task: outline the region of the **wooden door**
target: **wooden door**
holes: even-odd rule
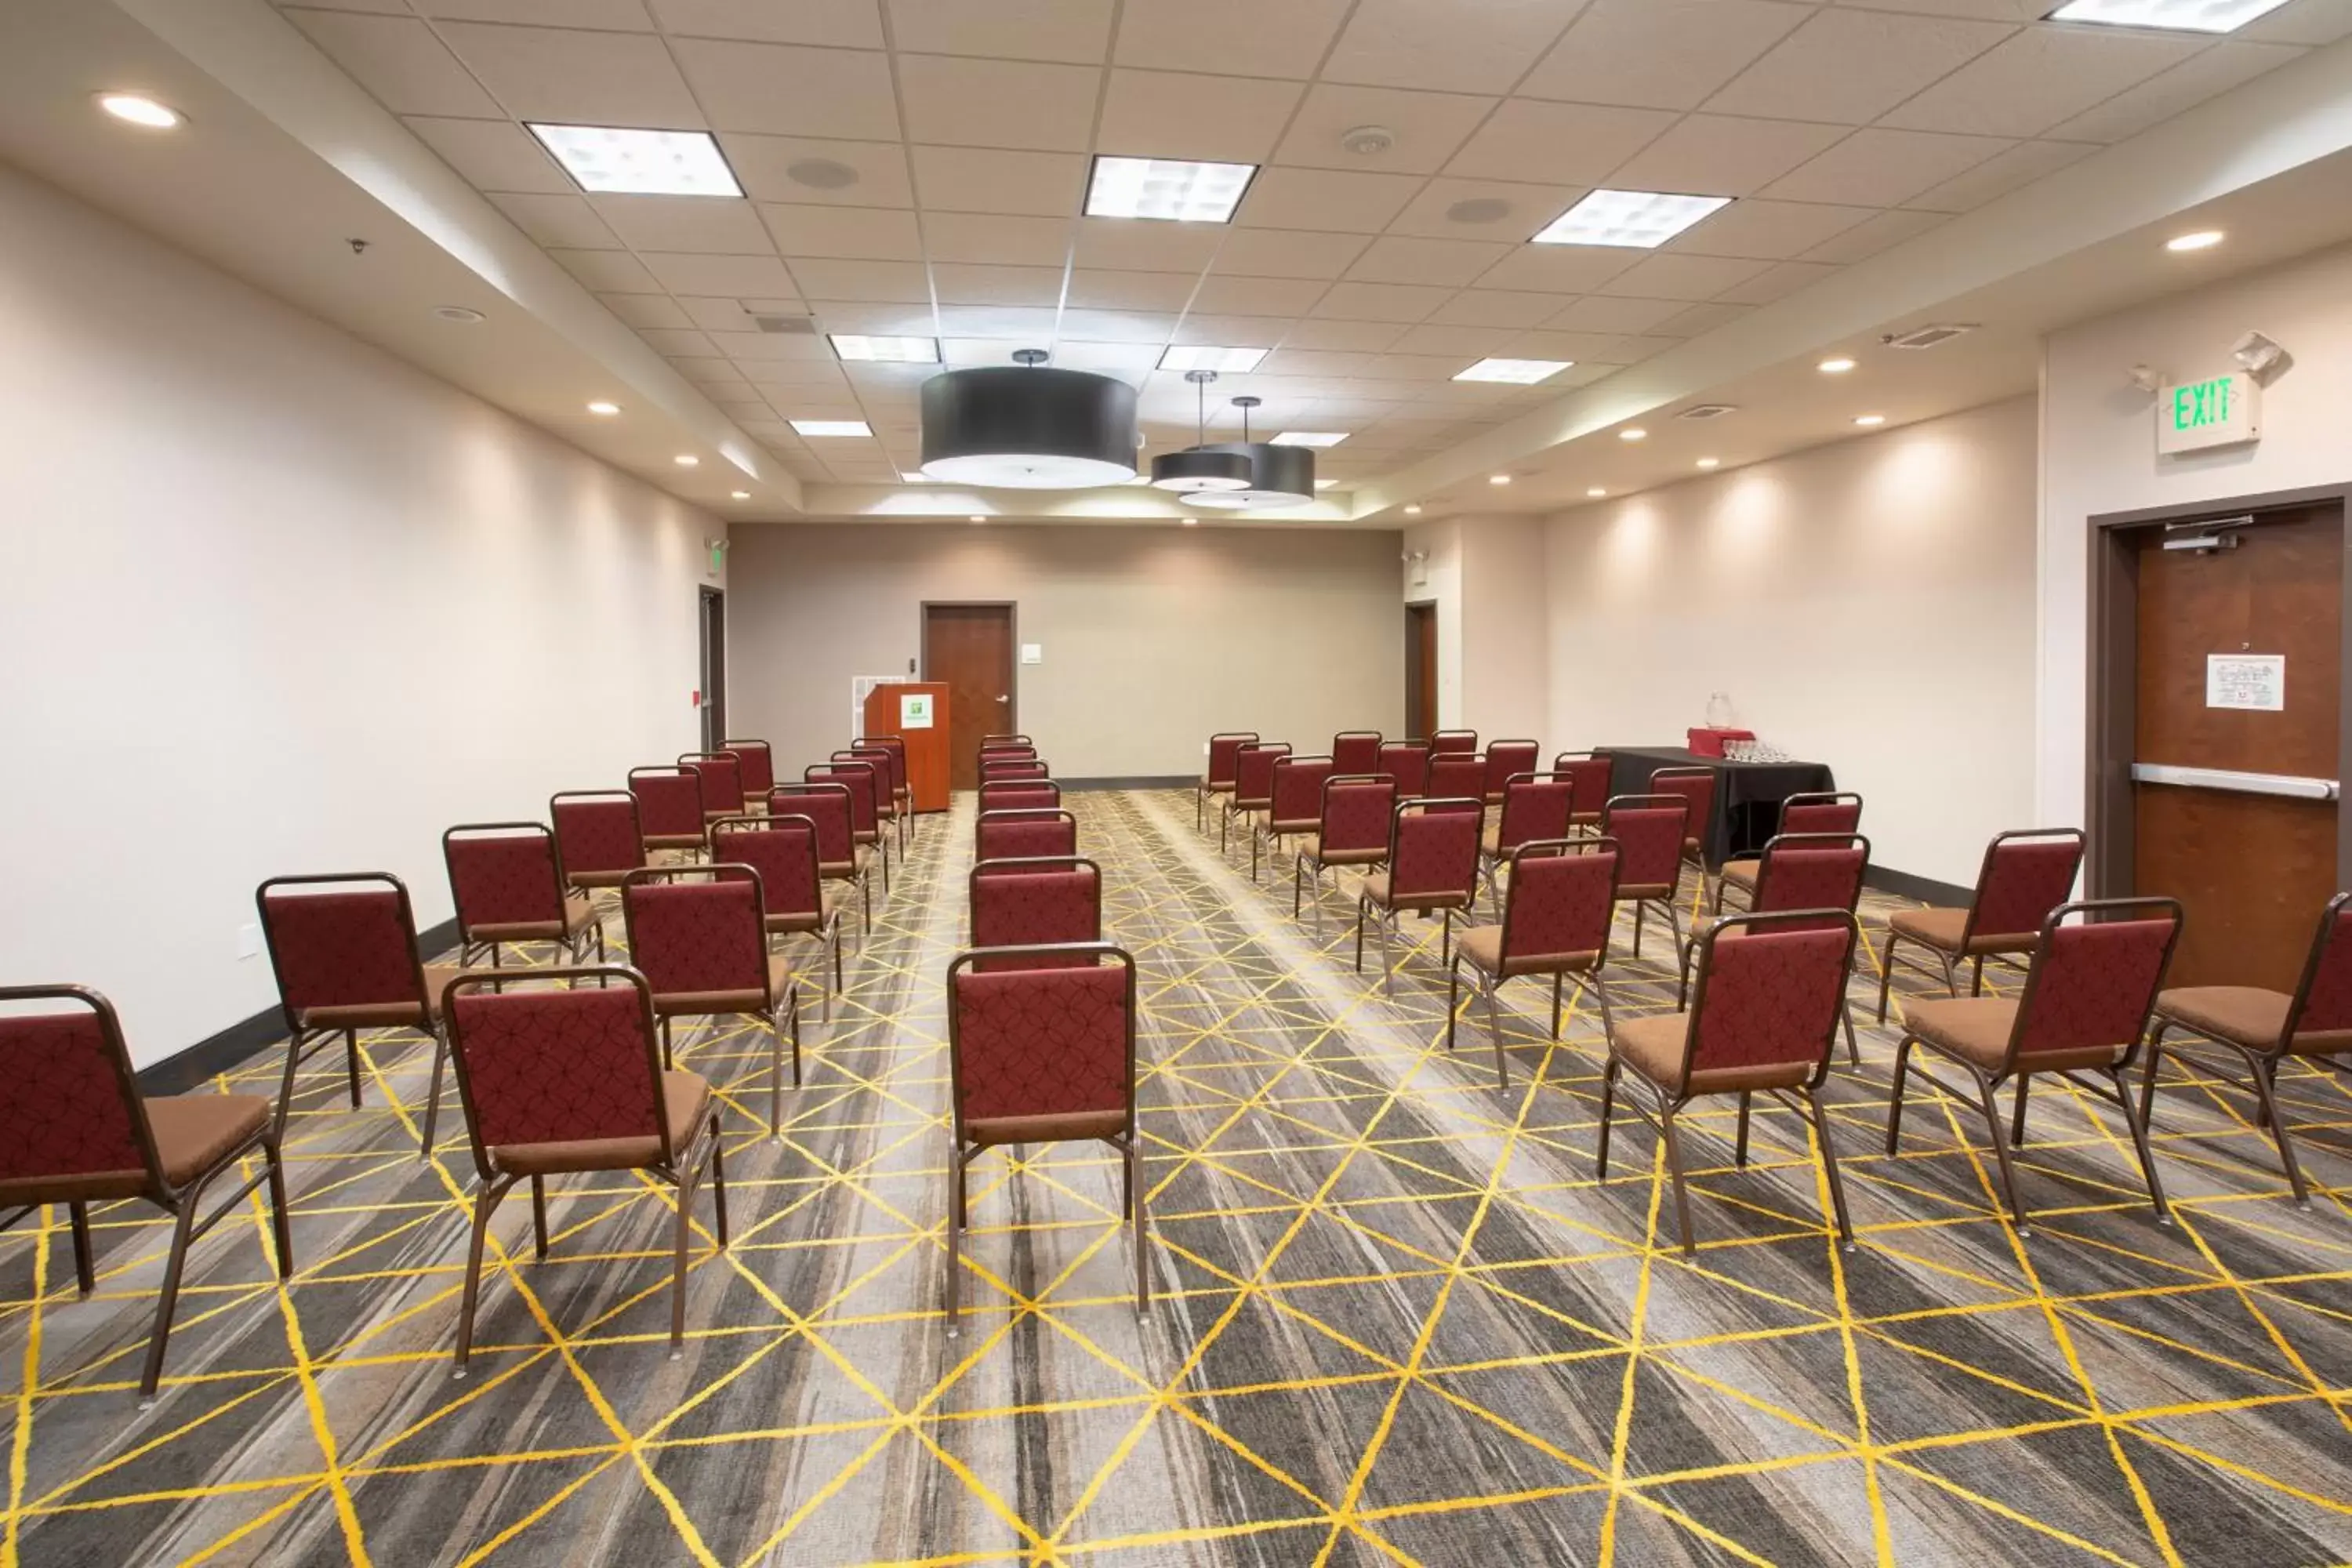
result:
[[[1438,679],[1437,607],[1433,602],[1406,605],[1406,732],[1409,739],[1426,740],[1439,725],[1437,710]]]
[[[723,591],[707,586],[700,589],[701,750],[717,751],[729,733],[726,721],[726,645]]]
[[[977,787],[977,752],[983,735],[1018,731],[1017,695],[1014,683],[1013,606],[1009,604],[984,605],[927,605],[924,608],[923,666],[925,680],[945,683],[950,689],[948,744],[950,784],[955,790]]]
[[[2337,779],[2344,543],[2341,509],[2331,502],[2229,531],[2235,546],[2209,552],[2165,549],[2166,529],[2144,529],[2137,548],[2137,652],[2135,762],[2327,780]],[[2293,991],[2320,910],[2336,889],[2337,805],[2330,801],[2139,781],[2133,785],[2135,889],[2181,900],[2187,920],[2168,983],[2178,985],[2234,984]],[[2209,658],[2245,655],[2284,655],[2284,709],[2275,711],[2209,704]]]

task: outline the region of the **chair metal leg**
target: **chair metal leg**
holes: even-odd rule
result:
[[[1150,1298],[1150,1234],[1145,1193],[1139,1176],[1139,1144],[1131,1130],[1126,1151],[1127,1183],[1130,1193],[1132,1239],[1136,1265],[1137,1310],[1139,1317],[1148,1311]]]
[[[1454,1047],[1459,1007],[1459,958],[1447,964],[1448,981],[1447,1026],[1445,1037],[1445,1047],[1449,1052]]]
[[[1672,1185],[1681,1245],[1685,1256],[1695,1256],[1695,1239],[1690,1223],[1685,1180],[1675,1124],[1675,1108],[1662,1103],[1660,1122],[1665,1156]]]
[[[2242,1050],[2241,1054],[2245,1058],[2264,1119],[2277,1146],[2296,1206],[2308,1208],[2311,1202],[2307,1186],[2294,1149],[2290,1132],[2277,1102],[2275,1077],[2279,1063],[2277,1058]]]
[[[1360,973],[1362,961],[1365,927],[1369,910],[1369,900],[1360,894],[1358,915],[1355,932],[1354,972]]]
[[[290,1279],[293,1269],[293,1256],[281,1153],[275,1140],[266,1140],[262,1145],[271,1204],[273,1237],[277,1253],[278,1272],[281,1280]]]
[[[1564,973],[1555,971],[1553,977],[1551,1008],[1550,1038],[1554,1041],[1559,1041],[1562,1012]]]
[[[2143,1070],[2139,1104],[2139,1114],[2143,1124],[2152,1128],[2152,1109],[2162,1060],[2163,1043],[2169,1026],[2160,1021],[2148,1037],[2147,1059]]]
[[[1507,1057],[1496,997],[1501,977],[1497,975],[1481,975],[1491,1041],[1496,1059],[1499,1088],[1507,1089],[1509,1084]]]
[[[1889,1111],[1884,1152],[1890,1157],[1897,1152],[1908,1061],[1915,1041],[1915,1037],[1906,1034],[1898,1044],[1895,1058],[1889,1095]]]
[[[68,1205],[79,1295],[85,1300],[94,1292],[95,1285],[93,1249],[86,1203],[72,1200]]]
[[[681,1359],[685,1312],[688,1247],[691,1220],[691,1201],[696,1184],[691,1168],[679,1169],[675,1216],[670,1360]]]
[[[1441,962],[1445,962],[1451,957],[1451,920],[1452,909],[1448,907],[1441,911]]]
[[[1848,1048],[1850,1065],[1857,1068],[1861,1065],[1855,1029],[1853,1023],[1851,999],[1842,992],[1839,1004],[1840,1019]]]
[[[362,1106],[362,1089],[360,1058],[357,1041],[357,1029],[345,1030],[346,1060],[350,1102],[354,1110]]]
[[[1816,1089],[1808,1087],[1804,1090],[1814,1125],[1816,1138],[1829,1191],[1834,1220],[1842,1246],[1847,1252],[1854,1251],[1856,1245],[1825,1109]]]
[[[2010,1149],[1995,1097],[1999,1086],[1971,1067],[1971,1074],[1976,1079],[1981,1109],[1987,1117],[1989,1129],[1995,1151],[2002,1184],[2011,1211],[2016,1229],[2021,1236],[2030,1235],[2030,1218],[2020,1199]]]
[[[1741,1090],[1739,1094],[1735,1150],[1735,1164],[1742,1169],[1747,1165],[1751,1111],[1752,1091]]]
[[[1596,1154],[1596,1175],[1603,1180],[1607,1176],[1609,1151],[1613,1113],[1614,1092],[1621,1068],[1621,1059],[1612,1051],[1604,1068],[1600,1121]]]
[[[2169,1206],[2162,1188],[2144,1124],[2138,1116],[2120,1068],[2112,1068],[2108,1075],[2115,1090],[2118,1105],[2127,1123],[2159,1224],[2172,1224]]]
[[[1981,996],[1983,981],[1984,959],[1980,954],[1973,960],[1973,972],[1970,994],[1972,997]]]
[[[463,1378],[466,1374],[479,1295],[479,1283],[486,1234],[491,1215],[516,1178],[509,1176],[484,1186],[477,1195],[465,1284],[461,1299],[459,1325],[454,1360],[454,1376]]]
[[[543,1261],[548,1254],[547,1225],[543,1178],[534,1173],[530,1182],[531,1201],[535,1259]]]
[[[426,1116],[421,1140],[420,1159],[426,1162],[431,1160],[436,1142],[438,1108],[441,1101],[449,1043],[444,1027],[433,1030],[434,1058]]]
[[[1646,905],[1645,901],[1635,900],[1636,916],[1634,935],[1632,952],[1633,957],[1638,959],[1641,954],[1641,947],[1644,926]]]
[[[2025,1128],[2029,1089],[2032,1074],[2025,1074],[2019,1077],[2014,1098],[2014,1111],[2011,1124],[2011,1140],[2012,1148],[2022,1148],[2026,1142]]]
[[[191,1242],[202,1184],[179,1195],[174,1209],[174,1227],[140,1384],[140,1407],[151,1408],[155,1399],[187,1252]]]
[[[955,1339],[960,1331],[960,1285],[961,1272],[960,1242],[965,1221],[965,1173],[963,1151],[959,1147],[952,1150],[949,1175],[950,1189],[949,1215],[946,1227],[947,1264],[944,1286],[947,1337]]]
[[[665,1016],[660,1021],[660,1031],[664,1070],[674,1070],[674,1057],[672,1029],[672,1020]]]
[[[723,1163],[723,1138],[718,1127],[714,1113],[711,1130],[710,1173],[717,1243],[721,1249],[728,1246],[730,1238]]]
[[[841,922],[837,914],[833,924],[830,945],[833,968],[833,986],[826,992],[824,1019],[828,1024],[833,1021],[835,1000],[842,994],[844,984],[843,947]]]
[[[1293,879],[1294,889],[1294,920],[1297,919],[1302,911],[1303,888],[1303,858],[1294,858]]]
[[[1886,1022],[1891,978],[1894,967],[1894,951],[1901,936],[1889,926],[1880,957],[1880,982],[1877,999],[1876,1022],[1882,1026]]]
[[[1381,942],[1382,984],[1384,995],[1392,996],[1395,973],[1394,945],[1398,937],[1397,923],[1402,919],[1401,912],[1392,908],[1383,910],[1380,926]]]

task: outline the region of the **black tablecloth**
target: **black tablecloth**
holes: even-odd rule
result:
[[[1601,747],[1612,760],[1612,795],[1647,794],[1651,773],[1664,767],[1705,766],[1717,773],[1713,818],[1699,834],[1707,865],[1717,868],[1727,859],[1756,855],[1778,828],[1781,804],[1790,795],[1835,789],[1832,771],[1824,764],[1811,762],[1747,763],[1701,756],[1683,747]]]

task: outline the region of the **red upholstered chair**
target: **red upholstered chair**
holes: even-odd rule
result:
[[[1868,838],[1851,833],[1782,834],[1769,841],[1759,860],[1752,912],[1762,914],[1831,908],[1855,917],[1867,873],[1870,849]],[[1691,962],[1696,945],[1712,922],[1705,919],[1696,921],[1689,942],[1684,949],[1677,1007],[1686,1000]],[[1842,1005],[1840,1016],[1852,1063],[1859,1064],[1858,1048],[1848,1009]]]
[[[536,1257],[544,1260],[548,1248],[544,1184],[550,1175],[635,1170],[659,1176],[676,1190],[670,1355],[681,1355],[692,1201],[704,1168],[710,1179],[718,1248],[728,1246],[728,1230],[718,1108],[708,1082],[694,1072],[665,1069],[656,1038],[651,991],[636,969],[615,965],[551,971],[546,978],[567,980],[572,988],[490,990],[485,977],[462,978],[448,987],[446,1007],[457,1076],[478,1182],[454,1360],[457,1376],[466,1373],[478,1309],[483,1252],[492,1213],[518,1181],[530,1179]]]
[[[979,777],[982,783],[1010,780],[1046,779],[1051,777],[1049,763],[1033,756],[1020,759],[1003,757],[985,759],[981,763]]]
[[[803,768],[803,783],[833,783],[846,786],[851,793],[853,841],[879,858],[881,887],[887,900],[890,890],[890,858],[888,841],[883,827],[882,808],[888,786],[879,769],[869,762],[836,761]]]
[[[720,749],[737,758],[740,791],[747,808],[755,810],[763,805],[767,794],[776,784],[772,749],[766,741],[729,739],[721,742]]]
[[[1989,957],[2014,957],[2036,951],[2046,917],[2070,896],[2085,850],[2083,833],[2070,829],[2011,830],[1995,836],[1986,849],[1971,904],[1966,909],[1927,908],[1898,910],[1890,916],[1881,967],[1876,1019],[1884,1024],[1898,942],[1910,942],[1937,958],[1949,994],[1958,997],[1955,963],[1973,959],[1971,996],[1981,995],[1984,962]],[[1921,964],[1911,963],[1914,973],[1933,974]]]
[[[1605,807],[1612,793],[1613,760],[1606,753],[1592,752],[1563,752],[1554,756],[1553,773],[1569,776],[1572,782],[1571,826],[1578,830],[1598,832]]]
[[[1524,772],[1510,776],[1497,798],[1499,807],[1482,842],[1482,875],[1500,910],[1497,869],[1509,862],[1515,850],[1526,844],[1568,837],[1571,830],[1573,783],[1566,774]]]
[[[6,1224],[48,1203],[68,1205],[79,1296],[87,1299],[97,1285],[87,1205],[141,1197],[172,1214],[175,1222],[140,1384],[141,1408],[153,1404],[188,1246],[265,1183],[268,1184],[278,1276],[289,1278],[292,1265],[278,1136],[268,1098],[224,1095],[142,1097],[114,1007],[98,992],[73,984],[0,987],[0,1209],[16,1209]],[[255,1152],[263,1155],[264,1166],[199,1219],[205,1189]]]
[[[783,1031],[790,1028],[793,1087],[801,1085],[801,1047],[797,992],[788,956],[768,950],[764,891],[757,870],[742,865],[656,868],[632,874],[621,890],[633,965],[646,979],[659,1027],[663,1068],[674,1065],[673,1020],[678,1017],[750,1016],[765,1024],[771,1035],[771,1132],[780,1136]]]
[[[1334,736],[1330,753],[1336,773],[1345,775],[1368,775],[1378,772],[1383,736],[1378,731],[1340,731]]]
[[[1650,793],[1682,795],[1689,803],[1682,861],[1696,868],[1700,876],[1702,895],[1709,892],[1710,869],[1706,858],[1706,847],[1715,817],[1717,780],[1715,769],[1692,767],[1654,769],[1650,779]]]
[[[1570,973],[1583,977],[1601,1004],[1605,1026],[1611,1015],[1602,973],[1613,919],[1619,850],[1610,839],[1569,839],[1563,835],[1515,847],[1511,854],[1511,871],[1499,924],[1465,928],[1449,964],[1447,1048],[1452,1049],[1455,1033],[1461,963],[1467,962],[1477,977],[1486,1005],[1500,1087],[1508,1087],[1507,1067],[1496,996],[1501,984],[1511,977],[1549,975],[1552,982],[1551,1038],[1559,1039],[1564,978]]]
[[[604,953],[602,927],[588,893],[569,889],[554,837],[546,826],[533,823],[459,824],[444,833],[444,850],[459,932],[461,965],[487,950],[493,968],[499,967],[504,945],[544,942],[559,944],[572,962],[582,962],[592,939],[600,963]]]
[[[1827,910],[1778,914],[1744,914],[1713,924],[1698,942],[1696,988],[1690,1011],[1622,1020],[1611,1028],[1597,1157],[1598,1173],[1605,1178],[1617,1084],[1629,1067],[1654,1103],[1629,1093],[1626,1100],[1659,1130],[1672,1182],[1678,1232],[1685,1255],[1695,1250],[1676,1121],[1691,1100],[1711,1094],[1736,1093],[1740,1097],[1734,1158],[1746,1166],[1751,1098],[1759,1090],[1811,1115],[1840,1241],[1849,1251],[1854,1244],[1827,1119],[1817,1091],[1827,1076],[1859,927],[1849,913]]]
[[[1061,788],[1055,781],[1044,779],[1022,779],[983,783],[978,788],[978,809],[982,815],[1005,810],[1058,809],[1062,803]]]
[[[2018,1196],[2010,1143],[2024,1144],[2028,1084],[2034,1074],[2054,1072],[2118,1106],[2128,1127],[2158,1220],[2169,1224],[2168,1211],[2141,1120],[2123,1079],[2146,1033],[2181,926],[2181,905],[2168,898],[2132,898],[2068,903],[2048,911],[2041,924],[2023,991],[2019,997],[1905,998],[1904,1034],[1895,1056],[1885,1148],[1891,1157],[1897,1150],[1907,1069],[1957,1098],[1972,1099],[1986,1115],[2005,1192],[2020,1234],[2029,1229],[2029,1215]],[[1911,1059],[1916,1045],[1967,1070],[1973,1094],[1935,1078]],[[2012,1126],[2005,1141],[1997,1100],[2000,1089],[2013,1079],[2017,1089]],[[2105,1088],[2079,1075],[2087,1070],[2106,1079]]]
[[[434,1147],[446,1047],[440,1027],[441,989],[462,971],[454,966],[425,965],[420,958],[412,907],[404,883],[387,872],[281,876],[264,880],[257,890],[257,905],[278,990],[289,1038],[288,1058],[274,1120],[274,1136],[282,1136],[299,1063],[339,1034],[344,1038],[351,1105],[362,1103],[362,1074],[357,1036],[362,1029],[401,1028],[426,1036],[433,1043],[433,1071],[421,1152],[428,1159]]]
[[[679,755],[678,764],[694,772],[700,781],[705,824],[725,816],[743,814],[746,809],[744,785],[739,760],[733,752],[721,751],[711,752],[689,752]]]
[[[1303,872],[1316,888],[1315,921],[1318,941],[1322,931],[1322,873],[1328,868],[1365,868],[1386,864],[1393,811],[1400,795],[1395,779],[1384,774],[1344,775],[1334,773],[1323,781],[1318,824],[1314,834],[1302,840],[1294,860],[1294,918],[1301,912]]]
[[[1074,856],[978,862],[968,876],[971,946],[983,949],[1097,942],[1101,939],[1101,876],[1094,861]],[[983,961],[982,968],[1053,963],[1052,959],[992,960]]]
[[[710,859],[713,864],[748,865],[759,873],[766,933],[771,940],[807,937],[831,960],[832,984],[824,993],[824,1019],[832,1021],[835,998],[843,989],[842,924],[840,910],[823,887],[817,825],[806,816],[746,816],[714,822],[710,834]]]
[[[1780,836],[1811,834],[1857,834],[1863,805],[1862,795],[1849,792],[1814,792],[1790,795],[1783,801],[1778,832]],[[1729,889],[1737,889],[1751,902],[1760,862],[1753,857],[1726,861],[1717,879],[1713,909],[1720,914]]]
[[[1675,896],[1688,816],[1688,799],[1682,795],[1620,795],[1608,802],[1602,815],[1602,834],[1617,841],[1621,857],[1616,900],[1632,903],[1636,910],[1633,956],[1639,957],[1646,912],[1654,906],[1667,918],[1676,948],[1681,947],[1682,932]]]
[[[1431,758],[1426,783],[1421,794],[1423,797],[1469,798],[1486,801],[1486,763],[1482,754],[1472,752],[1434,753]]]
[[[1477,732],[1474,730],[1438,730],[1429,737],[1429,749],[1433,756],[1477,752]]]
[[[1196,831],[1204,830],[1205,810],[1213,802],[1222,805],[1221,797],[1229,796],[1233,792],[1239,750],[1243,745],[1258,740],[1257,731],[1221,732],[1210,737],[1203,773],[1196,785]]]
[[[650,863],[635,796],[627,791],[576,791],[558,793],[550,799],[550,817],[568,889],[580,892],[615,888],[627,873]]]
[[[863,762],[871,764],[877,771],[877,819],[887,835],[895,837],[901,860],[905,846],[905,823],[899,807],[895,758],[887,748],[860,744],[833,752],[831,760],[835,763]]]
[[[647,850],[686,850],[692,856],[702,849],[707,824],[699,773],[678,766],[634,768],[628,774],[628,789],[636,801],[640,826]]]
[[[2324,1058],[2352,1050],[2352,891],[2335,896],[2323,911],[2300,980],[2293,995],[2252,986],[2200,986],[2165,990],[2158,994],[2140,1099],[2140,1119],[2147,1125],[2168,1035],[2176,1030],[2185,1037],[2171,1045],[2173,1055],[2241,1089],[2252,1087],[2259,1107],[2256,1125],[2270,1128],[2296,1205],[2307,1207],[2310,1199],[2276,1096],[2276,1074],[2282,1062],[2292,1058]],[[2232,1050],[2248,1072],[2242,1083],[2203,1056],[2208,1044]]]
[[[1425,743],[1415,742],[1383,742],[1380,750],[1376,772],[1395,778],[1402,797],[1412,798],[1426,795],[1431,754]]]
[[[992,750],[1011,750],[1026,748],[1034,755],[1033,738],[1024,734],[983,734],[980,743],[980,750],[984,752]]]
[[[1469,910],[1475,900],[1484,802],[1473,796],[1400,801],[1392,810],[1387,869],[1368,874],[1360,893],[1354,963],[1360,972],[1364,930],[1374,910],[1379,910],[1384,992],[1392,993],[1394,970],[1392,944],[1398,920],[1403,911],[1441,914],[1441,963],[1451,961],[1451,921],[1454,912]]]
[[[1488,805],[1499,805],[1502,802],[1505,786],[1511,777],[1534,772],[1540,758],[1540,744],[1534,741],[1493,741],[1488,743],[1484,753],[1487,767],[1484,795]]]
[[[1252,742],[1244,744],[1237,754],[1234,789],[1223,805],[1220,845],[1221,852],[1229,847],[1229,836],[1235,816],[1241,816],[1244,829],[1254,831],[1256,814],[1270,809],[1274,763],[1290,753],[1290,746],[1282,742]]]
[[[1277,759],[1274,764],[1267,812],[1254,826],[1252,840],[1252,879],[1257,880],[1261,847],[1271,865],[1282,850],[1286,841],[1316,833],[1321,826],[1323,784],[1336,773],[1330,757],[1301,757],[1286,755]]]
[[[855,795],[847,784],[830,782],[781,785],[771,792],[767,807],[771,816],[796,816],[813,822],[817,831],[821,877],[824,880],[845,882],[855,888],[860,896],[865,932],[871,934],[871,905],[866,855],[855,837]]]
[[[878,749],[890,754],[887,777],[900,829],[901,859],[911,839],[915,824],[905,740],[898,736],[861,736],[853,741],[853,750]]]
[[[969,1225],[966,1174],[970,1163],[992,1146],[1101,1140],[1122,1156],[1124,1207],[1132,1227],[1138,1311],[1149,1306],[1148,1237],[1136,1106],[1136,965],[1131,955],[1108,942],[1073,946],[968,951],[952,961],[947,976],[952,1135],[946,1303],[950,1336],[959,1331],[962,1237]]]
[[[986,810],[976,818],[975,861],[1076,855],[1077,835],[1075,815],[1059,808]]]

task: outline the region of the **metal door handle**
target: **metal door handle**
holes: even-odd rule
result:
[[[994,700],[1002,703],[1009,701],[1009,696],[1005,694],[1000,694]]]
[[[2338,780],[2135,762],[2130,777],[2137,782],[2331,802],[2339,799],[2340,786]]]

